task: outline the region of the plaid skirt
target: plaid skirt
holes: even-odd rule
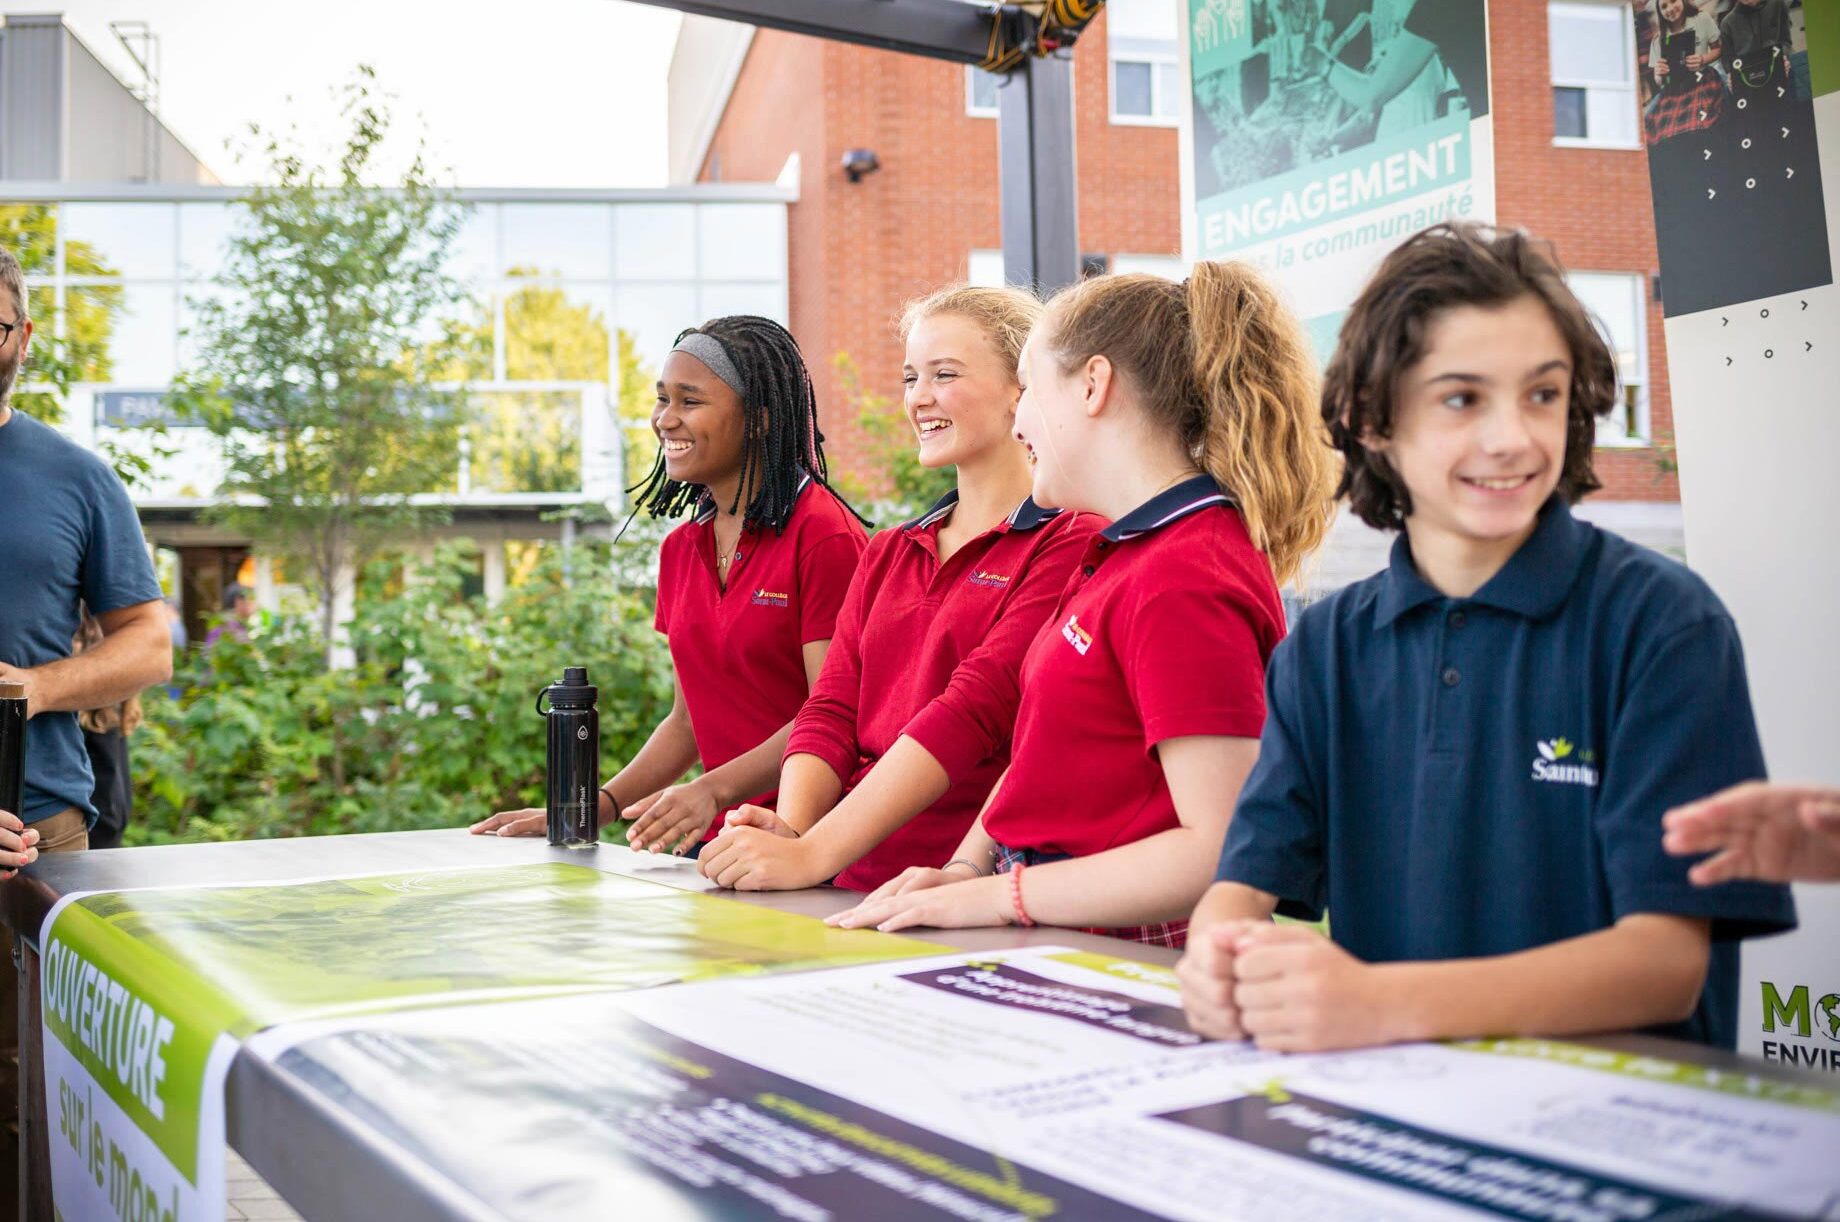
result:
[[[1725,103],[1725,87],[1717,71],[1709,68],[1704,71],[1704,79],[1691,87],[1663,91],[1653,99],[1645,115],[1648,143],[1655,144],[1672,137],[1712,128],[1723,115]]]
[[[1085,927],[1076,932],[1112,937],[1150,945],[1181,949],[1185,946],[1187,921],[1177,921],[1130,927],[1110,928]],[[1007,873],[1019,865],[1031,866],[1070,859],[1071,855],[1047,853],[1033,849],[1015,849],[998,843],[996,847],[994,873]]]

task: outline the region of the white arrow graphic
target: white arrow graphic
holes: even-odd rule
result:
[[[1703,160],[1707,160],[1709,161],[1712,154],[1710,149],[1708,148],[1703,149]]]
[[[1716,198],[1716,192],[1713,188],[1708,188],[1708,199],[1710,200]]]
[[[1780,98],[1784,96],[1786,87],[1779,85],[1777,89],[1777,96]]]
[[[1787,178],[1792,179],[1794,175],[1794,171],[1793,167],[1786,167],[1786,174]]]
[[[1698,118],[1702,123],[1706,120],[1708,112],[1702,108],[1698,113]]]
[[[1781,128],[1781,138],[1787,138],[1790,134],[1790,128],[1786,126]]]

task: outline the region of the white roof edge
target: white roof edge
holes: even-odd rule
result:
[[[682,166],[672,165],[667,168],[673,178],[688,183],[694,182],[707,157],[709,148],[726,110],[757,31],[756,27],[730,22],[721,22],[725,25],[737,26],[738,32],[717,72],[717,83],[708,105],[699,117]],[[684,43],[684,32],[695,18],[687,14],[680,26],[667,77],[677,72]],[[717,21],[711,17],[704,21]]]
[[[659,188],[555,188],[461,187],[445,189],[453,196],[467,203],[517,202],[653,203],[676,202],[797,202],[798,191],[770,183],[691,183]],[[262,184],[227,185],[120,183],[82,183],[20,180],[0,182],[0,193],[9,202],[206,202],[238,200]],[[376,188],[387,193],[393,188]]]

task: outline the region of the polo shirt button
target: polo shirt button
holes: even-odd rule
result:
[[[1082,573],[1088,577],[1093,576],[1096,572],[1096,566],[1089,564],[1083,566]]]
[[[1448,618],[1449,626],[1455,629],[1461,629],[1466,624],[1466,616],[1464,612],[1460,611],[1453,611]]]
[[[1459,671],[1454,667],[1449,667],[1444,670],[1441,677],[1443,684],[1447,687],[1454,687],[1458,685],[1461,677]]]

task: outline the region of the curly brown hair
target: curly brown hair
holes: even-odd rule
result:
[[[1333,443],[1345,459],[1337,496],[1346,496],[1354,513],[1373,528],[1400,529],[1412,509],[1410,495],[1388,458],[1363,445],[1363,438],[1390,438],[1395,421],[1395,399],[1401,379],[1424,355],[1427,334],[1440,313],[1458,306],[1498,307],[1530,295],[1545,304],[1569,350],[1571,360],[1566,449],[1558,490],[1571,504],[1601,487],[1592,467],[1597,420],[1617,403],[1618,375],[1615,359],[1587,310],[1568,287],[1552,246],[1518,230],[1499,230],[1470,222],[1436,225],[1413,236],[1387,257],[1350,309],[1323,380],[1322,413]]]

